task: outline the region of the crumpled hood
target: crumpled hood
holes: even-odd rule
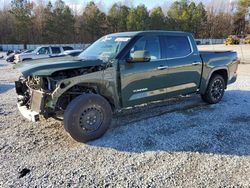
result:
[[[49,76],[55,72],[57,71],[64,70],[79,68],[81,68],[93,66],[97,66],[103,64],[103,61],[99,60],[80,60],[78,57],[64,56],[63,57],[49,58],[26,61],[17,64],[13,67],[16,69],[24,75],[25,77],[30,76]]]

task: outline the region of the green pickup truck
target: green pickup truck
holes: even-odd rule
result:
[[[222,98],[227,85],[236,81],[237,74],[236,73],[239,61],[236,52],[227,51],[219,52],[199,52],[192,34],[183,32],[151,31],[142,31],[140,32],[127,32],[111,34],[103,37],[95,42],[77,57],[61,57],[46,59],[28,61],[16,65],[15,68],[20,71],[22,75],[19,80],[15,82],[18,99],[18,107],[22,115],[32,121],[38,121],[41,115],[47,118],[52,117],[56,118],[63,117],[65,130],[76,140],[80,142],[86,142],[97,138],[103,135],[111,123],[112,119],[112,114],[122,109],[154,101],[160,101],[177,96],[195,93],[200,94],[202,99],[206,102],[212,104],[218,103]]]

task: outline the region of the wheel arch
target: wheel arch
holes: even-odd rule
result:
[[[214,75],[217,74],[222,76],[225,82],[225,90],[227,87],[227,85],[229,77],[229,72],[227,67],[220,67],[216,68],[212,69],[212,70],[209,75],[205,82],[204,81],[205,85],[205,88],[204,86],[202,87],[201,88],[200,93],[203,94],[206,92],[209,82]]]
[[[63,96],[68,92],[70,92],[73,88],[78,87],[84,88],[83,89],[79,95],[79,96],[84,94],[87,93],[92,93],[97,94],[101,96],[107,100],[111,107],[113,111],[115,110],[117,106],[115,97],[114,96],[110,90],[102,85],[97,83],[78,83],[70,87],[64,92],[59,96],[56,102],[57,104]],[[72,98],[67,105],[68,106],[69,104],[74,98]]]
[[[227,87],[228,77],[229,79],[228,70],[226,69],[219,69],[214,71],[213,71],[209,79],[210,80],[211,79],[213,75],[217,74],[222,76],[225,82],[225,89]]]

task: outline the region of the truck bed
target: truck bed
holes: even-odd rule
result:
[[[219,64],[219,62],[223,62],[225,66],[225,62],[225,61],[227,62],[226,64],[230,64],[229,63],[237,60],[237,53],[233,51],[199,51],[201,57],[204,63],[208,63],[211,64],[213,62],[217,62],[215,63]]]
[[[228,82],[227,84],[233,83],[236,79],[237,75],[236,73],[238,66],[239,60],[237,56],[237,52],[231,51],[199,51],[200,56],[203,62],[203,66],[202,75],[207,78],[209,77],[209,73],[214,69],[222,68],[223,69],[227,70],[227,78]]]

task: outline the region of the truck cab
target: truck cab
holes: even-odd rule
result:
[[[111,34],[103,37],[95,42],[77,57],[61,57],[46,59],[42,59],[21,63],[15,66],[23,75],[16,83],[16,89],[18,96],[18,107],[23,116],[33,121],[38,121],[41,115],[46,118],[53,117],[57,117],[59,113],[63,118],[65,130],[77,141],[84,142],[98,138],[105,133],[112,121],[112,114],[122,109],[155,101],[159,102],[169,98],[187,94],[200,94],[203,100],[210,104],[220,103],[227,85],[236,81],[237,75],[238,60],[236,52],[227,51],[215,52],[199,52],[192,34],[183,32],[153,31],[142,31],[140,32],[128,32]]]
[[[149,102],[150,101],[162,100],[176,95],[192,93],[198,90],[200,85],[202,70],[202,61],[191,34],[178,32],[153,33],[147,32],[132,44],[130,48],[125,52],[125,56],[119,60],[120,73],[121,77],[122,104],[127,107]],[[147,58],[141,58],[140,55],[145,55]]]

